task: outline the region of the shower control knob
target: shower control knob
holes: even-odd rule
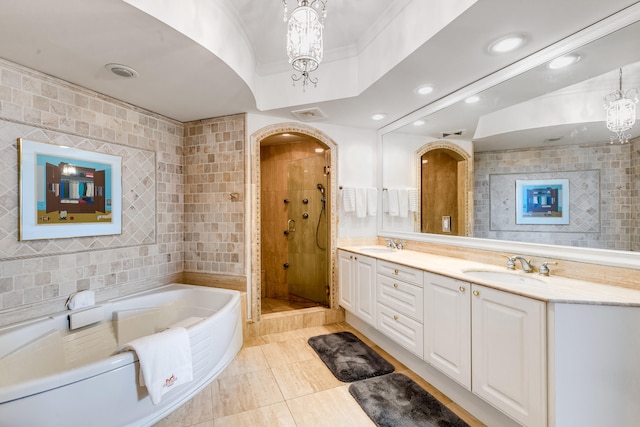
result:
[[[283,266],[284,269],[288,269],[289,267],[289,263],[284,263]]]
[[[305,198],[302,200],[303,204],[308,204],[309,200],[306,198]]]
[[[305,219],[307,219],[309,216],[310,215],[306,212],[302,214],[302,217]]]
[[[284,235],[289,235],[290,233],[290,231],[289,230],[285,230],[284,233]]]
[[[288,199],[284,199],[284,203],[286,204],[290,203],[290,200]]]

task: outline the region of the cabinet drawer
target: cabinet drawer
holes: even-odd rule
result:
[[[396,311],[415,320],[422,325],[423,322],[423,309],[424,301],[422,288],[404,281],[378,274],[377,277],[377,301]]]
[[[378,260],[377,265],[377,272],[384,275],[398,278],[407,282],[409,282],[421,287],[423,286],[423,271],[415,268],[400,265],[386,261]]]
[[[377,329],[397,343],[418,356],[423,359],[423,325],[408,317],[379,303],[377,315]]]

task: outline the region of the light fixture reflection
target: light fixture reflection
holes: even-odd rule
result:
[[[636,119],[636,105],[638,102],[638,89],[632,88],[623,93],[622,86],[622,68],[619,69],[619,89],[605,96],[606,122],[607,129],[616,134],[610,137],[612,143],[616,140],[622,144],[627,142],[631,135],[626,133],[630,129],[634,126]]]
[[[580,60],[580,56],[576,54],[567,55],[553,59],[548,66],[551,69],[558,69],[566,67],[570,65],[574,64]]]
[[[523,45],[525,41],[525,37],[521,35],[511,36],[505,37],[496,41],[489,46],[489,51],[493,53],[506,53],[515,50]]]

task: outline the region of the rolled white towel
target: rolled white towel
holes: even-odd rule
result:
[[[356,197],[355,188],[351,187],[344,187],[342,191],[342,196],[343,208],[345,212],[355,212],[356,208]]]
[[[362,218],[366,217],[367,211],[367,193],[366,188],[355,188],[355,210],[357,218]]]
[[[408,190],[406,189],[398,189],[398,208],[399,216],[403,218],[409,217],[408,216],[408,200],[409,202],[408,194]]]
[[[408,190],[408,210],[411,212],[417,212],[418,210],[419,203],[418,202],[418,190],[414,188],[412,188]]]
[[[388,206],[388,210],[389,216],[399,216],[399,207],[398,190],[390,188],[387,190]]]
[[[377,195],[378,193],[377,188],[373,187],[374,188],[367,188],[367,214],[370,216],[376,216],[377,214]]]
[[[95,295],[94,291],[88,290],[84,290],[73,293],[69,296],[67,300],[66,305],[69,310],[74,310],[95,305]]]

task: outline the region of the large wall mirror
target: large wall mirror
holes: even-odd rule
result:
[[[391,215],[385,207],[379,221],[379,235],[398,236],[414,240],[504,251],[524,251],[545,256],[640,268],[640,121],[623,134],[624,144],[606,128],[605,96],[619,89],[621,74],[623,92],[640,86],[640,23],[637,8],[591,27],[408,115],[380,131],[380,187],[386,192],[404,188],[415,189],[420,200],[437,185],[421,179],[420,165],[432,160],[423,158],[425,145],[454,145],[471,156],[471,188],[459,198],[470,200],[469,227],[451,227],[449,222],[459,224],[459,213],[436,212],[442,226],[436,232],[424,233],[420,220],[431,207],[431,203],[418,203],[407,216]],[[571,66],[553,69],[548,65],[552,59],[572,54],[579,60]],[[479,95],[480,101],[473,104],[463,102],[469,95]],[[541,196],[543,188],[556,197]]]

